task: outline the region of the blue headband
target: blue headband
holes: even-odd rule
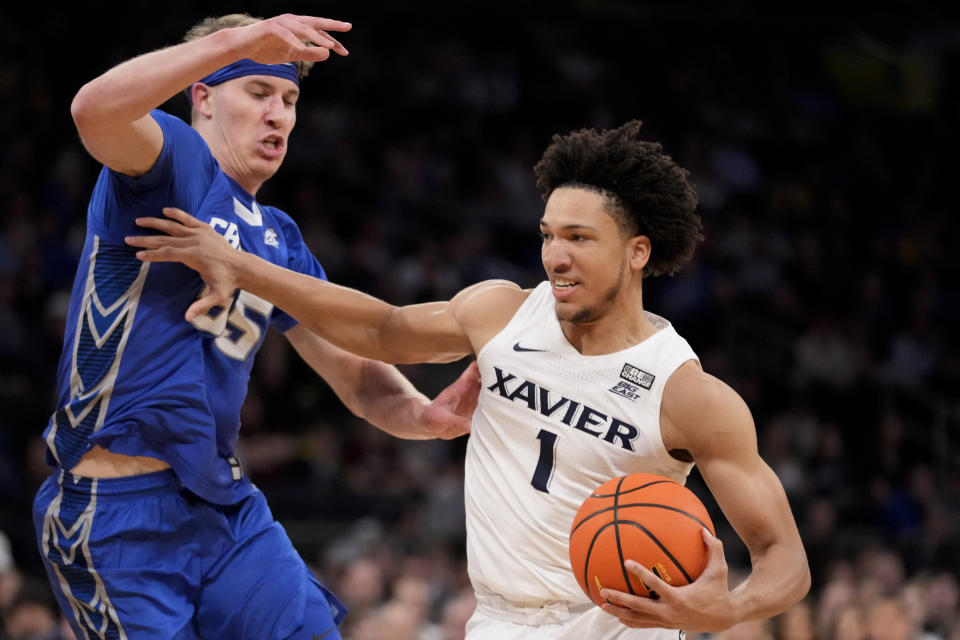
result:
[[[261,64],[249,59],[241,59],[214,72],[199,81],[209,86],[214,86],[235,78],[250,75],[268,75],[288,79],[299,86],[299,73],[295,63],[271,64]]]

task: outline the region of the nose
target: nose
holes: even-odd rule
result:
[[[278,95],[273,95],[267,102],[267,108],[265,114],[265,121],[273,128],[282,128],[289,116],[285,105],[282,96]]]
[[[544,242],[542,249],[542,261],[545,268],[548,273],[563,273],[571,269],[572,261],[570,253],[564,248],[563,243],[555,240],[549,240]]]

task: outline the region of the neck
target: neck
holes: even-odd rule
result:
[[[647,317],[643,310],[642,299],[639,293],[622,301],[617,300],[598,318],[586,321],[560,320],[560,326],[568,342],[583,355],[603,355],[623,350],[635,346],[655,334],[658,330]]]
[[[254,197],[265,181],[258,176],[253,175],[253,172],[244,170],[244,165],[239,155],[229,143],[216,135],[204,130],[204,128],[195,126],[223,172],[232,179],[242,188]]]
[[[217,160],[225,174],[235,181],[237,184],[252,196],[255,197],[259,189],[262,185],[263,181],[253,179],[249,177],[245,177],[238,172],[233,171],[218,158]]]

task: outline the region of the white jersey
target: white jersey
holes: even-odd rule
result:
[[[698,356],[664,318],[646,313],[658,332],[631,348],[602,356],[583,356],[566,340],[557,318],[550,283],[546,281],[533,290],[505,328],[477,354],[483,385],[467,445],[465,480],[468,571],[479,598],[493,596],[515,606],[536,608],[561,603],[572,611],[583,611],[591,602],[581,590],[570,567],[568,551],[569,533],[576,512],[589,493],[606,480],[633,472],[657,473],[683,483],[693,465],[676,460],[665,450],[660,431],[660,406],[665,383],[680,365]]]

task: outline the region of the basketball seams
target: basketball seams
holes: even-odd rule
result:
[[[685,510],[659,503],[630,503],[618,506],[620,509],[635,508],[658,508],[672,511],[685,516],[693,520],[713,533],[713,528],[704,522],[697,516]],[[574,527],[571,531],[571,536],[582,525],[593,518],[602,514],[616,509],[616,507],[611,506],[600,508],[594,511],[589,515],[582,518]],[[618,520],[616,512],[613,519]]]
[[[617,551],[620,563],[619,564],[623,573],[624,580],[631,595],[636,595],[634,590],[626,568],[624,565],[625,558],[624,557],[619,527],[619,504],[620,490],[624,481],[626,480],[626,476],[620,478],[614,498],[613,515],[613,520]]]
[[[620,525],[620,524],[633,526],[639,529],[649,537],[666,555],[670,560],[680,571],[689,584],[694,581],[683,566],[660,540],[641,524],[634,521],[625,520],[623,521],[615,521],[615,524]]]
[[[584,568],[583,584],[590,588],[589,576],[590,560],[592,553],[597,541],[602,533],[607,529],[616,523],[612,522],[604,525],[595,532],[585,555]]]
[[[619,493],[621,495],[634,492],[658,484],[676,484],[682,487],[683,486],[671,480],[659,480],[657,481],[653,481],[627,490]],[[610,494],[602,494],[594,493],[589,496],[591,498],[606,498],[615,497],[618,493]],[[619,482],[617,492],[619,489],[620,485],[627,476],[623,476],[620,483]]]

